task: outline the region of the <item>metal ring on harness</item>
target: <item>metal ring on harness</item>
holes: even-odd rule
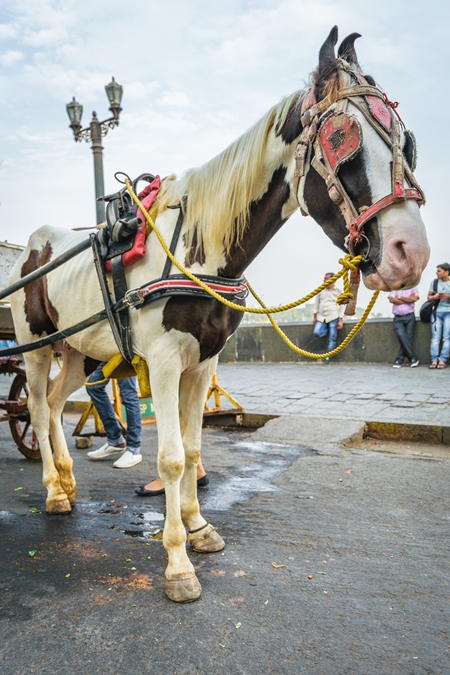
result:
[[[114,178],[121,184],[126,185],[126,180],[129,180],[131,184],[131,182],[132,182],[130,178],[125,172],[119,171],[114,174]],[[125,178],[125,180],[121,180],[118,176],[124,176]]]
[[[366,263],[369,259],[369,255],[371,247],[371,246],[370,242],[368,238],[364,233],[360,233],[360,238],[365,240],[367,243],[367,250],[363,251],[360,251],[360,255],[362,256],[362,260]]]

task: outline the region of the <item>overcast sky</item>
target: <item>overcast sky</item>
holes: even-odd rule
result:
[[[419,160],[416,175],[428,198],[422,212],[431,244],[431,259],[420,288],[422,301],[439,262],[450,261],[450,227],[446,201],[450,193],[448,113],[450,108],[448,78],[450,26],[448,4],[418,0],[360,0],[356,3],[338,0],[164,0],[135,0],[131,3],[115,0],[0,0],[0,239],[24,245],[30,233],[45,223],[69,228],[95,225],[95,210],[92,153],[87,143],[74,143],[64,105],[74,97],[84,106],[83,125],[88,125],[94,109],[101,121],[110,115],[104,87],[113,76],[124,88],[120,125],[104,138],[105,190],[115,191],[114,172],[121,170],[134,177],[146,171],[163,176],[205,163],[241,134],[281,98],[303,86],[317,63],[318,51],[332,26],[338,24],[340,40],[352,31],[363,34],[356,47],[364,71],[373,75],[391,99],[400,102],[399,112],[418,140]],[[311,219],[294,215],[247,271],[248,278],[267,304],[280,304],[296,299],[318,285],[325,271],[336,271],[339,252]],[[384,296],[374,309],[389,315],[390,306]],[[358,305],[366,304],[371,294],[363,290]]]

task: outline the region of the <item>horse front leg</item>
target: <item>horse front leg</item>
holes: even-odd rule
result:
[[[165,573],[165,593],[174,602],[190,602],[195,600],[201,595],[201,586],[195,574],[194,568],[186,553],[186,532],[181,518],[180,501],[180,484],[185,465],[184,450],[181,436],[179,414],[179,393],[181,365],[175,354],[170,360],[159,362],[155,359],[150,360],[151,388],[158,428],[158,470],[165,487],[166,505],[166,515],[163,536],[163,544],[168,556],[168,563]]]
[[[221,551],[226,544],[212,525],[207,523],[201,514],[197,494],[197,466],[200,458],[203,417],[205,401],[209,385],[217,364],[217,358],[211,362],[199,373],[183,373],[181,378],[180,395],[180,418],[183,444],[185,453],[185,468],[181,483],[181,514],[183,522],[189,529],[188,540],[195,551],[207,553]]]
[[[39,444],[43,467],[43,484],[47,491],[46,511],[51,514],[63,514],[71,511],[71,505],[67,495],[61,484],[60,476],[53,460],[52,447],[50,441],[50,410],[47,400],[47,391],[52,355],[52,348],[46,348],[24,355],[26,369],[27,381],[29,388],[28,407],[33,428]]]

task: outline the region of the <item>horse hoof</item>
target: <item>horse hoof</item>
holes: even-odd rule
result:
[[[77,495],[76,488],[73,492],[69,493],[67,493],[67,495],[70,505],[72,505],[72,506],[76,503]]]
[[[194,573],[193,575],[186,578],[165,579],[165,593],[170,600],[180,603],[187,603],[195,601],[200,597],[202,589],[200,583]]]
[[[72,509],[69,499],[66,497],[62,498],[56,498],[46,501],[46,512],[53,515],[57,514],[58,515],[70,513]]]
[[[209,525],[196,533],[188,534],[188,541],[195,551],[205,553],[217,552],[222,550],[225,546],[225,542],[210,523]]]
[[[69,483],[66,486],[62,481],[61,483],[61,487],[64,494],[67,495],[67,499],[68,499],[71,505],[75,504],[77,496],[77,488],[75,482]]]

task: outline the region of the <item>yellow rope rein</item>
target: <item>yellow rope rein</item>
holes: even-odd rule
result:
[[[289,347],[296,353],[315,359],[328,358],[341,352],[353,338],[365,322],[379,295],[379,291],[375,291],[366,309],[361,318],[340,345],[330,352],[320,354],[306,351],[294,345],[276,323],[271,314],[288,310],[305,303],[340,278],[343,277],[344,291],[337,299],[338,304],[346,304],[353,296],[349,289],[348,272],[356,270],[357,266],[362,261],[362,256],[352,257],[347,255],[339,259],[342,269],[309,294],[294,302],[276,307],[268,308],[255,292],[247,280],[245,280],[250,292],[260,305],[262,309],[242,306],[226,299],[189,271],[176,259],[168,247],[155,223],[135,193],[129,180],[125,179],[126,186],[133,200],[145,216],[148,225],[157,237],[166,255],[180,271],[216,300],[232,309],[245,313],[266,314],[275,330]]]

